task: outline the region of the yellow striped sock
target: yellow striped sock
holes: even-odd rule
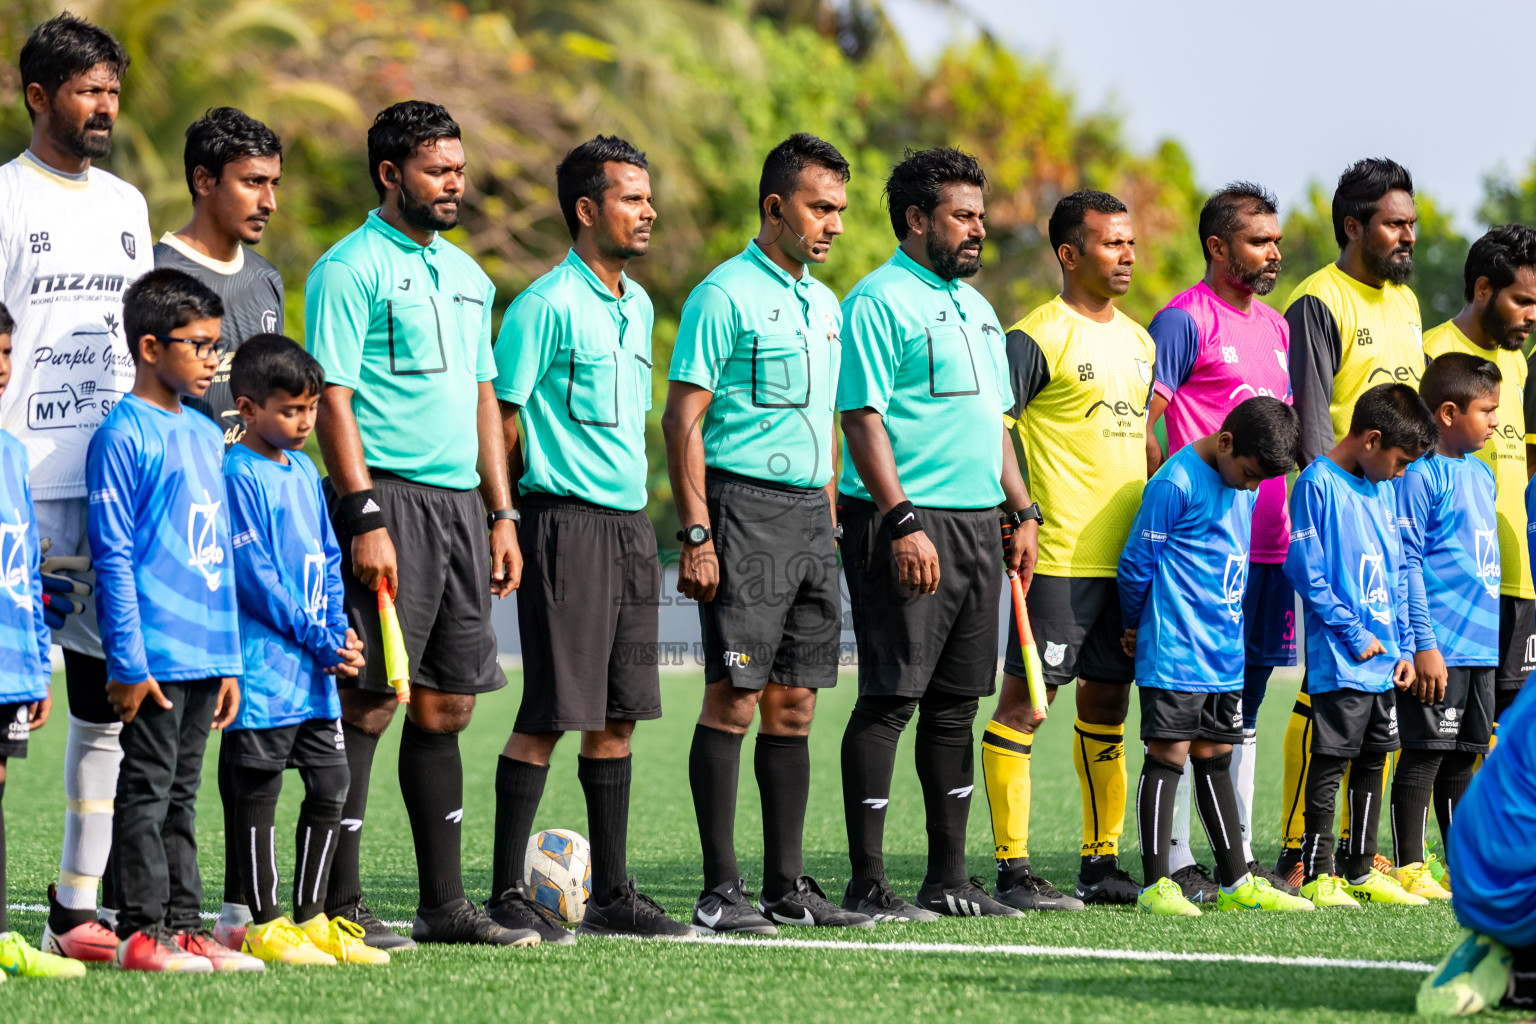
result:
[[[1300,850],[1305,829],[1305,791],[1307,771],[1310,760],[1310,746],[1312,735],[1312,711],[1309,693],[1299,692],[1282,741],[1283,763],[1282,814],[1283,848]]]
[[[1079,718],[1075,720],[1074,757],[1082,791],[1083,811],[1083,841],[1081,851],[1083,856],[1118,855],[1119,840],[1124,828],[1127,781],[1124,746],[1124,725],[1103,725],[1087,723]]]
[[[996,860],[1027,858],[1031,792],[1031,758],[1032,736],[991,720],[984,731],[982,746],[983,777],[991,814]]]

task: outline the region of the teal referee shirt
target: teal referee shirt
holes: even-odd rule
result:
[[[825,487],[833,472],[833,415],[840,358],[842,313],[834,293],[805,270],[798,281],[764,254],[754,240],[738,255],[718,266],[691,292],[683,308],[669,378],[695,385],[714,393],[702,427],[706,465],[752,478],[807,488]]]
[[[354,389],[353,406],[368,465],[423,484],[459,490],[478,486],[477,385],[495,377],[491,340],[492,281],[467,254],[438,235],[425,248],[383,221],[374,210],[363,224],[325,253],[310,272],[305,289],[306,346],[324,368],[327,382]]]
[[[651,385],[653,307],[645,290],[622,274],[623,295],[617,298],[572,249],[564,261],[526,288],[507,310],[494,350],[497,398],[520,408],[525,468],[518,485],[522,493],[536,492],[573,497],[610,508],[635,511],[645,506],[647,473],[645,417],[652,404]]]
[[[976,289],[960,280],[945,281],[898,249],[890,260],[860,281],[843,301],[844,326],[837,408],[842,412],[870,407],[882,416],[903,489],[914,506],[973,509],[997,506],[1004,500],[1001,482],[1004,412],[1013,406],[1002,328],[992,308]],[[847,452],[845,440],[839,491],[858,498],[872,500]]]

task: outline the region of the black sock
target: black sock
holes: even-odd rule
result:
[[[1001,859],[996,861],[998,879],[997,888],[1002,889],[1012,888],[1028,875],[1032,874],[1030,859],[1026,856],[1012,859]]]
[[[1469,786],[1477,764],[1477,755],[1461,751],[1447,752],[1442,758],[1439,772],[1435,779],[1433,793],[1434,806],[1442,841],[1442,851],[1445,850],[1454,810]]]
[[[722,884],[736,882],[741,876],[735,854],[734,832],[741,748],[744,736],[698,724],[695,729],[688,762],[689,776],[702,850],[704,890],[709,891]]]
[[[807,736],[779,736],[759,732],[754,755],[755,774],[761,796],[764,842],[764,868],[762,895],[765,902],[780,899],[792,891],[795,880],[804,873],[802,844],[810,781],[810,758]]]
[[[592,856],[591,873],[591,896],[600,906],[608,902],[627,879],[626,863],[627,831],[632,767],[631,756],[618,758],[590,758],[578,755],[578,774],[587,802],[589,836]]]
[[[410,820],[417,864],[421,909],[432,909],[464,898],[461,864],[461,825],[463,810],[463,777],[458,734],[429,732],[407,717],[402,730],[399,758],[399,774],[402,797]]]
[[[349,907],[362,898],[360,875],[360,853],[361,831],[365,816],[373,762],[379,738],[344,720],[342,724],[349,772],[349,786],[347,798],[343,805],[342,822],[331,870],[326,898],[326,908],[328,915]]]
[[[282,780],[282,772],[231,765],[235,813],[233,825],[237,846],[238,900],[249,908],[254,923],[263,924],[284,915],[279,898],[279,880],[275,852],[275,813]]]
[[[1436,777],[1440,770],[1443,754],[1437,751],[1417,750],[1404,750],[1399,759],[1391,790],[1391,824],[1396,862],[1400,865],[1425,862],[1426,858],[1427,823]]]
[[[236,826],[237,810],[236,788],[234,778],[235,767],[232,756],[234,744],[221,741],[217,771],[217,786],[223,810],[225,843],[223,902],[230,904],[243,904],[239,874],[240,851],[238,831]]]
[[[323,911],[331,865],[336,852],[348,780],[347,769],[344,764],[319,768],[304,768],[299,770],[306,790],[296,827],[296,856],[293,886],[293,921],[298,922],[308,921]]]
[[[527,846],[532,834],[532,827],[545,786],[549,770],[548,765],[538,765],[502,755],[498,759],[495,785],[496,803],[493,861],[492,898],[498,898],[523,881]]]
[[[6,883],[7,869],[5,824],[4,820],[3,803],[5,781],[0,778],[0,933],[8,932],[7,887]]]
[[[1302,860],[1305,879],[1309,881],[1323,874],[1333,874],[1335,869],[1334,858],[1335,839],[1333,835],[1335,799],[1348,759],[1314,752],[1310,758],[1305,780],[1304,833],[1302,845]]]
[[[1349,775],[1348,791],[1350,835],[1343,853],[1343,873],[1346,881],[1355,881],[1367,875],[1373,865],[1378,846],[1377,835],[1383,792],[1382,784],[1386,757],[1386,753],[1363,753],[1352,760]]]
[[[1149,886],[1170,875],[1169,856],[1173,827],[1172,817],[1176,790],[1183,773],[1182,768],[1149,753],[1145,755],[1136,793],[1136,817],[1144,883]]]
[[[861,696],[857,699],[841,744],[841,773],[852,882],[863,883],[884,877],[883,835],[899,736],[917,707],[916,699]]]
[[[1209,758],[1191,757],[1197,809],[1211,845],[1219,884],[1231,887],[1248,872],[1247,863],[1243,855],[1240,815],[1235,789],[1230,775],[1231,751]]]
[[[977,700],[930,691],[920,702],[921,712],[916,729],[915,750],[916,771],[924,796],[928,852],[925,884],[940,883],[949,888],[964,884],[966,880],[965,840],[970,800],[974,785],[974,743],[973,728]]]

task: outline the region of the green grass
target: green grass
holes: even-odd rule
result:
[[[1198,920],[1150,920],[1123,909],[1093,908],[1081,914],[1036,914],[1019,921],[956,920],[921,926],[886,925],[857,937],[873,946],[868,952],[583,940],[574,947],[511,951],[427,948],[398,956],[390,968],[272,969],[264,976],[183,978],[129,975],[97,967],[80,983],[11,982],[0,988],[0,1019],[19,1022],[74,1021],[109,1007],[131,1007],[135,1017],[195,1021],[308,1021],[386,1016],[397,1019],[806,1021],[1019,1016],[1035,1021],[1387,1022],[1409,1020],[1420,975],[1398,971],[1010,956],[997,953],[916,953],[875,946],[903,942],[1002,944],[1436,961],[1454,939],[1455,919],[1444,905],[1277,917],[1210,913]],[[685,920],[699,889],[697,838],[686,774],[687,752],[697,709],[700,681],[692,674],[662,677],[667,717],[637,729],[629,864],[644,889]],[[39,903],[56,872],[64,806],[60,778],[65,722],[62,705],[48,727],[34,734],[30,759],[11,762],[6,790],[11,903]],[[363,850],[366,896],[382,918],[409,921],[415,908],[416,880],[409,831],[395,780],[396,725],[379,748]],[[1036,868],[1067,889],[1075,873],[1080,814],[1077,780],[1068,758],[1071,709],[1062,706],[1035,743],[1032,853]],[[807,820],[806,867],[836,899],[848,877],[836,753],[855,689],[849,677],[823,697],[812,739],[813,791]],[[515,673],[511,686],[482,700],[463,741],[466,781],[464,864],[470,896],[483,899],[489,881],[495,760],[514,718],[519,688]],[[907,730],[887,825],[888,867],[898,890],[911,897],[921,879],[925,841]],[[1278,848],[1279,742],[1295,685],[1277,680],[1263,709],[1257,819],[1260,857],[1272,861]],[[585,810],[575,772],[576,742],[568,739],[558,751],[537,825],[585,830]],[[210,757],[198,822],[207,910],[219,908],[223,826]],[[745,748],[738,822],[739,852],[750,885],[761,868],[760,820],[749,746]],[[991,840],[979,782],[968,843],[973,873],[989,877]],[[12,911],[12,925],[37,940],[45,915]],[[278,821],[292,822],[302,788],[291,774]],[[1138,875],[1134,833],[1124,843],[1128,866]],[[1129,766],[1133,787],[1141,755],[1133,740]],[[787,938],[848,938],[795,932]]]

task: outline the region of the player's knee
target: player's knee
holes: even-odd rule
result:
[[[1470,781],[1475,771],[1478,755],[1463,751],[1454,751],[1445,754],[1439,763],[1438,781],[1455,783]]]
[[[565,734],[558,732],[515,732],[507,738],[507,745],[501,749],[501,756],[510,758],[515,761],[522,761],[528,764],[549,764],[550,757],[555,751],[555,746]]]
[[[760,705],[762,714],[762,728],[773,734],[789,736],[799,736],[808,735],[813,719],[816,703],[816,693],[814,689],[771,684]]]
[[[350,773],[346,764],[300,769],[306,792],[301,813],[313,819],[323,821],[340,819],[350,784]]]
[[[850,719],[850,730],[861,730],[873,728],[899,733],[907,726],[920,704],[916,698],[861,695],[857,699]]]
[[[442,734],[454,734],[462,732],[468,725],[472,716],[474,700],[472,695],[442,694],[437,696],[443,699],[425,700],[413,700],[406,710],[410,720],[419,728],[425,731]]]
[[[353,688],[347,688],[339,691],[343,722],[373,737],[381,736],[391,722],[398,705],[392,694],[385,694]]]
[[[1148,757],[1172,766],[1182,771],[1190,751],[1190,744],[1186,741],[1177,741],[1152,739],[1146,742],[1146,753]]]
[[[243,802],[276,804],[280,796],[282,781],[282,772],[238,766],[235,771],[235,782],[239,800]]]
[[[963,740],[967,746],[971,741],[973,728],[979,705],[978,698],[931,691],[919,701],[920,714],[917,728],[920,734],[928,738],[946,741]]]
[[[1078,717],[1089,724],[1108,725],[1120,725],[1124,723],[1129,709],[1130,686],[1104,683],[1079,679],[1076,696]]]
[[[750,727],[763,692],[731,686],[726,680],[706,685],[703,705],[699,721],[706,726],[728,732],[743,733]]]
[[[0,756],[0,784],[3,784],[6,780],[6,772],[7,758],[3,756]],[[0,797],[3,797],[3,793],[0,793]]]

